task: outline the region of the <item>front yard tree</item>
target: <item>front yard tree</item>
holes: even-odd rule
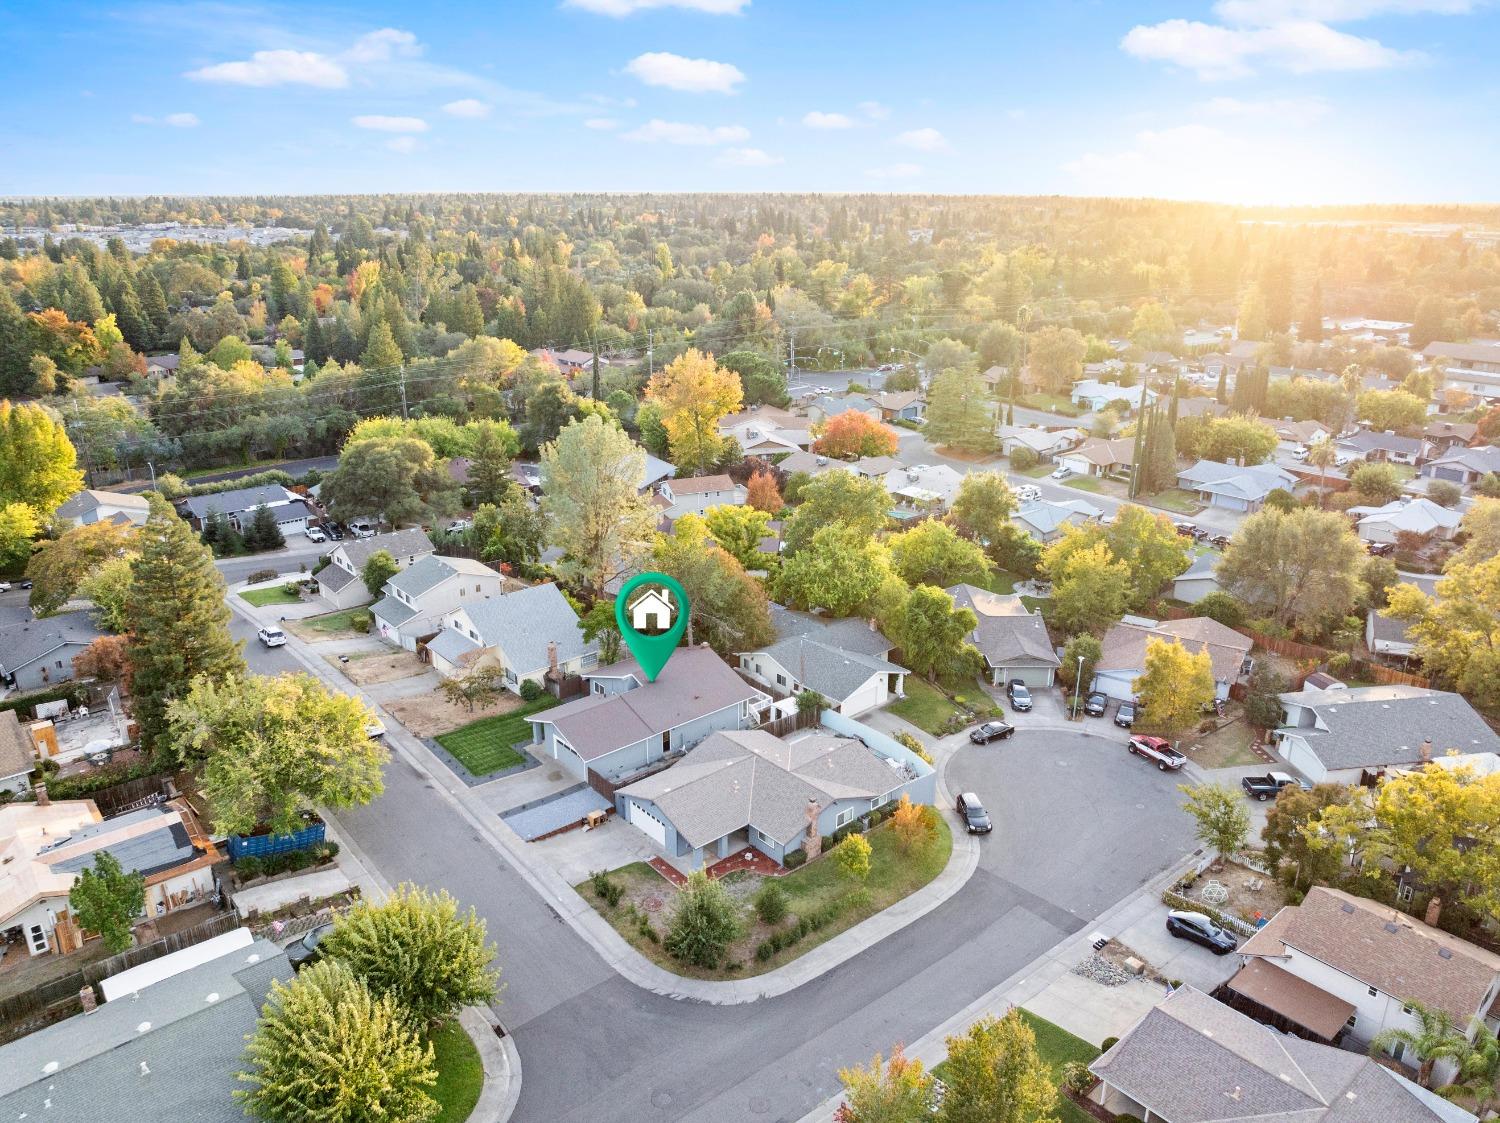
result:
[[[467,470],[467,488],[474,506],[487,503],[499,504],[514,487],[510,473],[512,460],[519,450],[519,441],[511,427],[506,423],[491,421],[475,422],[475,435]]]
[[[1203,710],[1214,702],[1216,690],[1211,658],[1207,649],[1190,653],[1181,643],[1150,638],[1147,642],[1143,671],[1131,684],[1134,694],[1148,700],[1137,719],[1139,724],[1170,739],[1178,736],[1190,729],[1200,720]]]
[[[1342,514],[1305,508],[1289,513],[1267,508],[1248,517],[1232,538],[1216,573],[1225,589],[1256,610],[1270,614],[1277,623],[1312,631],[1328,620],[1347,616],[1359,593],[1360,566],[1367,553]]]
[[[459,677],[445,678],[438,686],[445,699],[452,704],[465,706],[470,713],[474,712],[476,705],[489,705],[500,697],[502,687],[498,673],[493,668],[482,667],[471,670]]]
[[[1440,677],[1483,709],[1492,710],[1500,705],[1500,555],[1470,564],[1450,562],[1444,577],[1436,583],[1434,598],[1412,584],[1398,584],[1388,593],[1389,615],[1409,623],[1416,654],[1427,671]]]
[[[107,850],[100,850],[95,854],[92,867],[82,871],[69,893],[69,906],[79,926],[85,931],[99,934],[108,950],[114,955],[133,945],[133,921],[143,913],[145,903],[143,874],[137,872],[125,873],[116,857]]]
[[[216,681],[246,673],[239,644],[231,638],[223,578],[214,565],[211,551],[200,542],[190,527],[162,498],[150,498],[150,513],[136,540],[141,554],[133,563],[132,581],[124,610],[130,637],[126,659],[131,667],[132,710],[145,747],[162,756],[170,706],[200,674]]]
[[[1345,807],[1355,802],[1361,789],[1338,784],[1318,784],[1308,792],[1295,785],[1283,790],[1268,810],[1266,824],[1262,832],[1266,862],[1284,884],[1304,892],[1316,884],[1338,884],[1348,855],[1338,848],[1323,844],[1318,822],[1327,808],[1335,806]]]
[[[1184,572],[1189,566],[1188,540],[1178,533],[1168,517],[1135,504],[1126,504],[1119,508],[1114,522],[1105,532],[1105,538],[1113,555],[1127,566],[1131,576],[1130,605],[1140,608],[1158,595],[1167,582]]]
[[[85,577],[108,559],[125,555],[134,549],[139,532],[134,526],[121,526],[108,521],[72,527],[31,555],[25,574],[33,583],[29,603],[37,617],[52,615],[74,596]]]
[[[802,487],[797,508],[783,528],[785,552],[790,557],[806,546],[820,529],[837,524],[864,538],[869,538],[886,527],[891,500],[881,479],[859,477],[844,469],[835,469],[822,474]]]
[[[203,762],[203,792],[211,807],[216,827],[226,834],[247,834],[263,826],[275,833],[291,833],[301,826],[300,812],[307,806],[349,807],[369,802],[383,792],[382,769],[389,755],[380,742],[366,733],[372,714],[358,698],[325,688],[309,674],[289,673],[273,677],[253,676],[197,677],[184,697],[170,704],[168,738],[175,760],[186,765]]]
[[[285,538],[276,521],[273,511],[266,505],[257,508],[245,537],[245,544],[252,551],[262,551],[278,549],[285,545]]]
[[[432,1027],[454,1017],[465,1006],[486,1004],[494,999],[499,972],[491,966],[496,949],[487,942],[487,926],[472,907],[461,913],[457,901],[445,891],[433,892],[405,883],[379,904],[364,901],[335,921],[334,928],[319,948],[324,956],[344,963],[378,998],[390,996],[420,1022]]]
[[[740,377],[734,372],[720,367],[712,355],[690,348],[653,376],[646,388],[645,400],[660,409],[661,422],[667,431],[671,461],[683,472],[695,474],[710,468],[719,460],[724,442],[718,433],[719,422],[727,415],[740,409],[743,401]]]
[[[289,984],[275,980],[246,1053],[251,1071],[238,1074],[251,1088],[235,1091],[251,1116],[269,1123],[345,1123],[378,1119],[386,1123],[425,1123],[439,1115],[439,1103],[428,1094],[438,1081],[432,1047],[423,1043],[409,1013],[389,994],[378,998],[343,963],[328,959],[298,973]]]
[[[0,506],[0,571],[10,572],[18,568],[31,556],[33,542],[44,529],[36,513],[28,504],[15,502]]]
[[[927,806],[913,803],[908,793],[903,792],[891,819],[901,849],[908,852],[925,846],[936,837],[934,818]]]
[[[949,514],[949,521],[964,535],[987,546],[994,546],[1016,509],[1015,495],[1005,477],[996,471],[970,473],[963,478]]]
[[[341,520],[378,515],[393,526],[419,522],[452,513],[458,507],[458,485],[427,442],[417,437],[391,437],[360,440],[345,446],[336,469],[323,481],[321,497],[333,515]]]
[[[896,641],[909,668],[932,679],[951,673],[959,673],[978,665],[978,652],[966,641],[978,622],[975,615],[969,608],[957,608],[943,589],[930,585],[919,585],[912,589],[894,618],[891,638]]]
[[[945,1093],[936,1117],[939,1123],[1055,1123],[1056,1082],[1037,1050],[1034,1032],[1022,1017],[1019,1010],[1013,1007],[1002,1018],[986,1017],[973,1024],[965,1034],[947,1037],[948,1059],[944,1075]]]
[[[1350,489],[1361,504],[1376,506],[1387,504],[1399,498],[1403,492],[1404,482],[1394,465],[1386,463],[1369,463],[1357,466],[1350,474]]]
[[[730,944],[740,933],[740,907],[720,882],[710,878],[700,869],[692,872],[680,891],[664,942],[665,950],[687,965],[711,969],[719,967]]]
[[[868,840],[861,834],[853,833],[848,835],[833,848],[832,855],[842,875],[851,881],[862,883],[868,878],[871,870],[872,848]]]
[[[1213,784],[1194,787],[1179,784],[1179,790],[1186,796],[1185,809],[1195,819],[1197,839],[1210,847],[1222,858],[1228,858],[1243,849],[1249,836],[1251,823],[1247,804],[1240,790],[1226,785]]]
[[[542,451],[543,509],[550,521],[550,542],[565,552],[557,568],[598,598],[611,578],[633,571],[652,543],[656,520],[655,510],[637,489],[645,467],[645,454],[622,430],[594,415],[569,424]]]
[[[927,584],[945,588],[961,583],[983,585],[991,574],[992,566],[981,548],[975,543],[961,537],[946,523],[928,519],[909,530],[891,536],[887,541],[893,569],[909,585]]]
[[[1114,557],[1106,544],[1099,542],[1081,549],[1070,549],[1067,535],[1043,550],[1042,569],[1053,583],[1050,619],[1068,635],[1084,632],[1100,634],[1121,616],[1128,604],[1132,577],[1125,564]]]
[[[829,419],[812,447],[813,452],[842,460],[855,460],[866,457],[894,456],[899,445],[896,432],[868,414],[854,409],[849,409]]]
[[[361,570],[361,580],[373,598],[378,599],[383,595],[383,590],[388,581],[400,571],[400,567],[389,550],[381,549],[369,556]]]
[[[1070,692],[1076,689],[1080,692],[1092,681],[1094,669],[1102,655],[1102,643],[1093,634],[1081,633],[1072,637],[1066,644],[1058,674],[1059,678]],[[1083,688],[1078,685],[1081,678]]]
[[[898,1044],[888,1062],[877,1054],[868,1067],[856,1066],[839,1070],[838,1075],[844,1086],[843,1101],[835,1112],[835,1123],[927,1123],[932,1117],[933,1077],[925,1071],[920,1061],[907,1059]]]
[[[890,574],[888,554],[884,546],[853,528],[831,523],[819,530],[805,549],[784,560],[776,584],[778,598],[795,607],[806,609],[822,608],[835,617],[849,616],[868,602]]]
[[[703,517],[709,532],[717,543],[743,566],[757,569],[763,560],[758,551],[761,541],[770,534],[771,515],[752,506],[725,505],[710,508]]]
[[[996,434],[995,399],[989,393],[977,370],[970,364],[938,374],[933,380],[929,394],[925,435],[934,444],[969,452],[981,453],[993,451],[997,445]]]

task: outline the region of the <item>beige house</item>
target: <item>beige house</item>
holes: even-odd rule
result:
[[[1105,477],[1129,472],[1133,463],[1134,442],[1127,438],[1109,439],[1093,438],[1084,442],[1076,448],[1056,457],[1058,464],[1079,475],[1098,477]]]

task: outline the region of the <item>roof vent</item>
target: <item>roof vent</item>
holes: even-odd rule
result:
[[[205,1001],[209,1003],[214,1003],[218,1001],[220,996],[219,996],[218,992],[210,992],[206,997]]]
[[[1351,1101],[1357,1099],[1357,1093],[1350,1091],[1345,1094],[1347,1099]]]
[[[141,1061],[139,1067],[141,1076],[148,1076],[152,1074],[146,1061]]]
[[[1452,950],[1446,947],[1438,948],[1438,955],[1445,960],[1451,959],[1453,955]]]
[[[43,1074],[51,1074],[57,1071],[61,1065],[56,1061],[48,1061],[43,1067]]]
[[[1400,927],[1396,924],[1388,921],[1384,926],[1385,931],[1389,933],[1397,933]]]
[[[151,1028],[151,1023],[148,1021],[143,1021],[138,1024],[136,1028],[138,1033],[147,1033]]]
[[[1347,914],[1351,914],[1355,912],[1355,907],[1350,903],[1346,902],[1341,905],[1341,911]]]
[[[1279,1073],[1277,1078],[1287,1083],[1291,1083],[1291,1079],[1289,1075],[1285,1073]]]

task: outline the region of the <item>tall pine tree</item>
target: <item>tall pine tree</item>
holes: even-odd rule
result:
[[[210,550],[200,542],[188,523],[179,517],[166,500],[152,494],[150,514],[139,535],[140,555],[134,562],[125,609],[129,630],[126,655],[132,670],[131,686],[133,714],[140,730],[143,747],[168,760],[171,747],[165,743],[166,713],[169,703],[187,692],[194,677],[203,673],[215,678],[246,673],[238,642],[231,638],[228,625],[232,613],[225,601],[225,587]]]
[[[158,346],[161,341],[161,333],[166,327],[170,319],[170,315],[163,291],[153,272],[148,269],[142,269],[135,278],[135,287],[142,311],[155,330],[155,342]]]

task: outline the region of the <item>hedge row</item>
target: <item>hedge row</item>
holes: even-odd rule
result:
[[[1221,926],[1246,936],[1254,935],[1257,931],[1256,927],[1235,916],[1221,911],[1200,901],[1193,900],[1168,890],[1162,894],[1162,902],[1173,909],[1197,912],[1207,916]]]
[[[68,682],[49,688],[10,698],[0,702],[0,712],[15,710],[28,710],[34,715],[34,706],[66,698],[70,705],[75,707],[83,702],[87,696],[87,688],[84,684],[76,682]]]
[[[242,883],[258,876],[268,876],[285,872],[305,869],[312,866],[332,861],[339,851],[337,843],[325,841],[311,847],[258,857],[254,856],[244,856],[235,865],[235,873]]]

